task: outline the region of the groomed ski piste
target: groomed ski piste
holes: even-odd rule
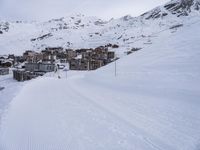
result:
[[[58,79],[56,75],[52,73],[48,74],[44,77],[39,78],[21,84],[16,87],[20,92],[15,92],[10,88],[0,91],[0,98],[5,100],[7,95],[5,91],[9,90],[14,92],[16,96],[11,101],[2,115],[0,130],[0,149],[3,150],[199,150],[200,148],[200,45],[200,21],[196,23],[184,26],[174,33],[164,32],[158,37],[152,45],[130,55],[124,57],[116,62],[117,73],[115,77],[115,62],[96,71],[88,72],[77,72],[69,71],[66,77],[66,72],[61,72],[61,79]]]

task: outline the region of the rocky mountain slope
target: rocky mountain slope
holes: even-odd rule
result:
[[[200,0],[172,0],[166,4],[158,7],[138,17],[125,16],[121,18],[117,19],[112,19],[108,21],[104,21],[95,17],[88,17],[81,14],[76,14],[69,16],[57,19],[53,19],[46,22],[23,22],[19,21],[15,22],[0,22],[0,54],[6,54],[11,53],[20,54],[24,51],[29,49],[39,51],[43,49],[48,46],[62,46],[66,48],[92,48],[110,43],[121,45],[118,51],[117,51],[119,55],[123,55],[124,51],[128,51],[130,49],[134,47],[138,47],[143,48],[147,46],[152,44],[163,30],[167,30],[171,33],[175,32],[178,28],[199,21],[200,9]]]

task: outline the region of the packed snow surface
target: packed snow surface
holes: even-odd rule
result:
[[[12,75],[11,74],[4,76],[0,76],[0,124],[1,124],[3,113],[5,113],[5,111],[6,111],[8,107],[10,102],[12,101],[13,97],[15,97],[17,95],[21,88],[24,84],[25,83],[20,83],[12,79]]]
[[[96,71],[90,72],[75,72],[69,71],[67,76],[65,72],[61,72],[61,79],[57,79],[56,75],[51,73],[46,76],[31,81],[25,84],[19,94],[13,99],[8,108],[7,113],[4,113],[1,125],[0,136],[0,149],[3,150],[199,150],[200,148],[200,79],[200,47],[199,43],[200,39],[200,22],[193,24],[184,26],[175,33],[166,32],[162,32],[159,38],[155,38],[155,42],[144,49],[122,58],[116,62],[117,70],[117,77],[114,73],[115,63],[111,64]]]

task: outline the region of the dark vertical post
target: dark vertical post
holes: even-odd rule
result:
[[[117,75],[117,61],[116,63],[117,60],[115,58],[115,78]]]

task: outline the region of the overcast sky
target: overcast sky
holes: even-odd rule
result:
[[[163,4],[170,0],[0,0],[0,19],[7,20],[46,20],[54,18],[58,18],[66,16],[75,13],[80,13],[84,14],[88,16],[95,16],[99,17],[103,19],[117,18],[129,14],[133,16],[137,16],[159,5]]]

